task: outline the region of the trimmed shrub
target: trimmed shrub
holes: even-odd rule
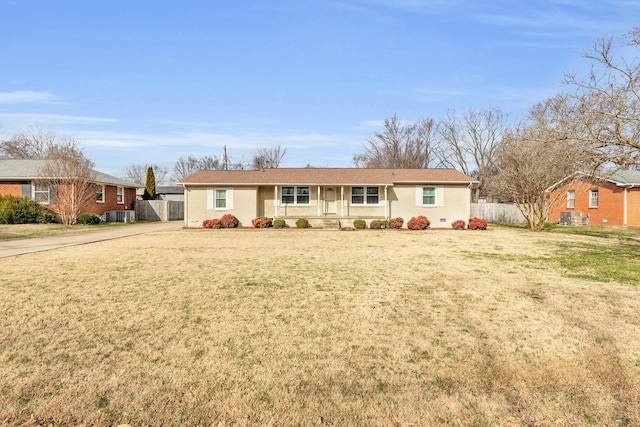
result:
[[[300,218],[295,223],[297,228],[306,228],[310,227],[309,222],[308,220],[304,218]]]
[[[203,227],[209,229],[218,229],[222,228],[222,225],[219,219],[211,219],[209,220],[204,220],[203,223]]]
[[[385,228],[387,227],[383,227],[382,220],[372,220],[370,223],[370,229],[380,229]]]
[[[407,226],[410,230],[425,230],[429,227],[430,223],[430,221],[424,216],[419,216],[417,217],[413,217],[408,221]]]
[[[258,217],[252,220],[252,225],[256,228],[268,228],[272,226],[272,219],[267,217]]]
[[[475,217],[470,219],[469,220],[468,225],[468,229],[475,230],[486,230],[487,228],[488,222],[486,219],[482,218]]]
[[[462,220],[457,220],[453,222],[452,223],[451,225],[454,230],[463,230],[465,227],[465,222]]]
[[[273,221],[273,227],[277,229],[282,229],[288,227],[285,220],[283,219],[277,219]]]
[[[366,221],[361,219],[357,219],[353,221],[353,225],[355,229],[365,229],[366,227]]]
[[[4,196],[0,195],[0,224],[29,224],[38,223],[43,224],[56,222],[56,216],[46,207],[37,202],[29,200],[25,198],[10,195]]]
[[[222,228],[234,228],[238,227],[239,223],[238,219],[233,215],[231,214],[226,214],[221,217],[220,221]]]
[[[395,229],[399,229],[403,227],[404,222],[403,218],[399,217],[395,217],[397,218],[393,218],[388,221],[388,228]]]
[[[77,216],[76,221],[77,224],[88,225],[95,225],[100,223],[100,218],[96,215],[92,213],[84,213]]]

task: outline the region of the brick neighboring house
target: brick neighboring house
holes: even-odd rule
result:
[[[566,201],[554,207],[550,214],[550,221],[559,221],[562,212],[571,212],[582,217],[588,217],[588,224],[606,224],[610,225],[640,227],[640,171],[622,170],[606,176],[595,178],[579,173],[580,177],[568,185],[556,184],[557,189],[552,190],[552,199],[555,192],[565,192]]]
[[[39,183],[39,172],[46,162],[45,160],[0,159],[0,194],[22,197],[48,205],[52,211],[56,212],[55,199],[55,190]],[[107,211],[118,210],[128,210],[133,209],[133,203],[136,198],[136,184],[94,170],[95,176],[95,198],[88,202],[82,212],[104,215]]]

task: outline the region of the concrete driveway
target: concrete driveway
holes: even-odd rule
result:
[[[92,243],[102,241],[161,231],[180,230],[184,225],[184,221],[170,221],[164,222],[136,223],[120,227],[116,227],[100,230],[96,230],[50,236],[38,238],[22,239],[6,241],[0,242],[0,258],[8,257],[72,246]]]

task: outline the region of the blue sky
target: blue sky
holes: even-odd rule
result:
[[[443,116],[447,112],[498,107],[518,120],[532,104],[566,89],[562,84],[563,72],[586,73],[591,64],[580,56],[600,36],[619,36],[639,25],[640,0],[298,0],[172,1],[0,0],[0,138],[34,125],[76,138],[100,171],[121,176],[125,166],[134,163],[158,163],[170,169],[181,155],[220,155],[225,144],[232,161],[250,160],[255,148],[279,145],[287,149],[285,167],[351,167],[353,157],[372,133],[381,129],[382,120],[396,114],[404,121]]]

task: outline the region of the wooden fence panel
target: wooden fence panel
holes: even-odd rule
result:
[[[184,219],[184,202],[168,200],[137,200],[135,204],[136,220],[145,221],[163,221],[180,220]]]
[[[471,203],[471,217],[478,217],[486,219],[491,223],[513,223],[526,222],[525,218],[516,206],[512,204],[502,203]]]

